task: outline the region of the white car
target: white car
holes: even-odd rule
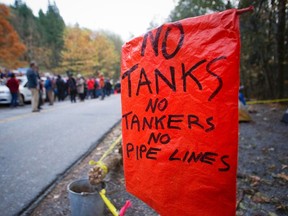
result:
[[[0,104],[6,104],[11,102],[11,96],[8,88],[3,81],[1,81],[0,86]],[[9,100],[10,98],[10,102]]]
[[[21,77],[16,77],[19,81],[19,89],[22,100],[26,103],[32,102],[31,101],[32,95],[30,90],[28,89],[27,84],[28,81],[26,76],[19,76]],[[9,89],[4,82],[1,82],[0,85],[0,104],[10,104],[11,102],[11,95]],[[46,97],[46,93],[44,92],[43,92],[43,97],[44,101]]]

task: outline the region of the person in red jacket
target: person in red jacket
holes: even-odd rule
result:
[[[10,80],[9,78],[6,84],[10,91],[11,95],[11,107],[16,107],[18,105],[17,98],[18,98],[19,84],[18,80],[16,78],[14,73],[12,73],[11,76]]]
[[[95,79],[91,76],[87,81],[87,87],[88,91],[87,100],[90,96],[91,99],[94,98],[94,89]]]

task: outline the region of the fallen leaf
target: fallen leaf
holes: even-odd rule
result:
[[[255,190],[253,189],[248,188],[250,189],[245,189],[243,192],[248,195],[254,195],[255,194]]]
[[[244,210],[248,209],[243,205],[245,204],[241,203],[239,205],[240,209]]]
[[[262,179],[258,176],[252,175],[250,177],[252,181],[260,181]]]
[[[287,175],[284,173],[279,173],[277,176],[277,177],[282,179],[288,181],[288,175]]]
[[[272,185],[274,183],[272,181],[264,179],[263,180],[262,178],[261,183],[263,183],[267,185]]]
[[[276,216],[278,215],[272,212],[269,212],[268,215],[271,216]]]
[[[57,199],[61,196],[59,195],[54,195],[53,198],[55,199]]]
[[[272,171],[276,169],[276,165],[272,164],[274,165],[271,165],[267,168],[271,171]]]
[[[286,206],[280,203],[280,205],[279,203],[276,207],[277,210],[281,210],[288,211],[288,206]]]
[[[270,198],[268,198],[268,197],[264,195],[259,192],[257,192],[252,198],[252,200],[256,203],[266,203],[270,202]]]
[[[255,187],[256,186],[260,183],[261,179],[259,176],[252,175],[251,177],[250,175],[251,186]]]

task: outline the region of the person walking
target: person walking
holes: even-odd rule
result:
[[[94,98],[94,91],[95,79],[92,77],[90,77],[87,81],[87,90],[88,88],[87,100],[90,96],[90,99]]]
[[[99,89],[99,85],[98,80],[97,78],[94,78],[94,88],[93,95],[94,93],[94,98],[98,98],[99,96],[99,92],[98,94]]]
[[[46,79],[44,85],[48,99],[49,103],[49,105],[53,105],[54,99],[54,92],[52,80],[50,76],[48,75],[47,74]]]
[[[17,100],[18,96],[19,88],[19,83],[17,79],[16,78],[14,73],[12,73],[11,76],[11,78],[9,78],[6,84],[10,91],[11,95],[11,105],[9,106],[13,107],[16,107],[18,104]]]
[[[57,93],[58,101],[64,101],[65,97],[65,83],[61,76],[59,75],[57,75],[56,83]]]
[[[70,95],[71,104],[72,103],[76,103],[76,96],[77,92],[76,81],[73,76],[72,74],[68,73],[69,75],[68,74],[67,86],[68,92]]]
[[[101,94],[101,100],[104,100],[105,96],[105,81],[104,76],[101,72],[99,79],[99,86]]]
[[[80,101],[84,101],[85,95],[85,81],[81,75],[79,73],[77,76],[77,82],[76,80],[77,86],[77,92],[79,96],[80,100]]]
[[[32,112],[39,112],[40,110],[39,108],[38,110],[39,96],[39,87],[38,78],[36,70],[36,66],[37,66],[35,62],[33,60],[30,64],[30,68],[27,71],[26,75],[28,80],[27,85],[27,86],[30,90],[32,95],[32,102],[31,100],[32,106]]]
[[[105,96],[108,95],[106,96],[110,96],[112,89],[112,85],[110,79],[106,79],[104,89],[105,87]]]
[[[42,108],[43,103],[44,105],[43,94],[44,84],[42,80],[41,79],[39,68],[37,65],[35,68],[38,80],[38,85],[39,89],[38,87],[39,96],[38,105],[38,109],[41,110]]]
[[[24,100],[21,94],[20,90],[19,89],[17,94],[18,102],[19,107],[20,106],[24,106]]]

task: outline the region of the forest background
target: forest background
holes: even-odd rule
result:
[[[15,0],[14,5],[8,6],[0,3],[0,67],[15,69],[19,67],[27,67],[30,60],[35,60],[42,71],[50,71],[55,74],[65,75],[67,70],[87,76],[97,76],[98,70],[115,81],[119,80],[120,70],[121,48],[124,42],[117,33],[104,31],[95,31],[85,28],[81,28],[77,23],[73,26],[66,25],[55,3],[49,4],[46,12],[40,10],[37,17],[23,0]],[[197,0],[180,0],[167,18],[166,22],[172,22],[186,18],[217,12],[232,8],[244,8],[254,6],[254,12],[240,15],[241,46],[240,82],[244,87],[243,91],[246,98],[265,99],[288,98],[288,31],[288,5],[287,0],[220,0],[207,1]],[[148,31],[162,24],[151,20]]]

